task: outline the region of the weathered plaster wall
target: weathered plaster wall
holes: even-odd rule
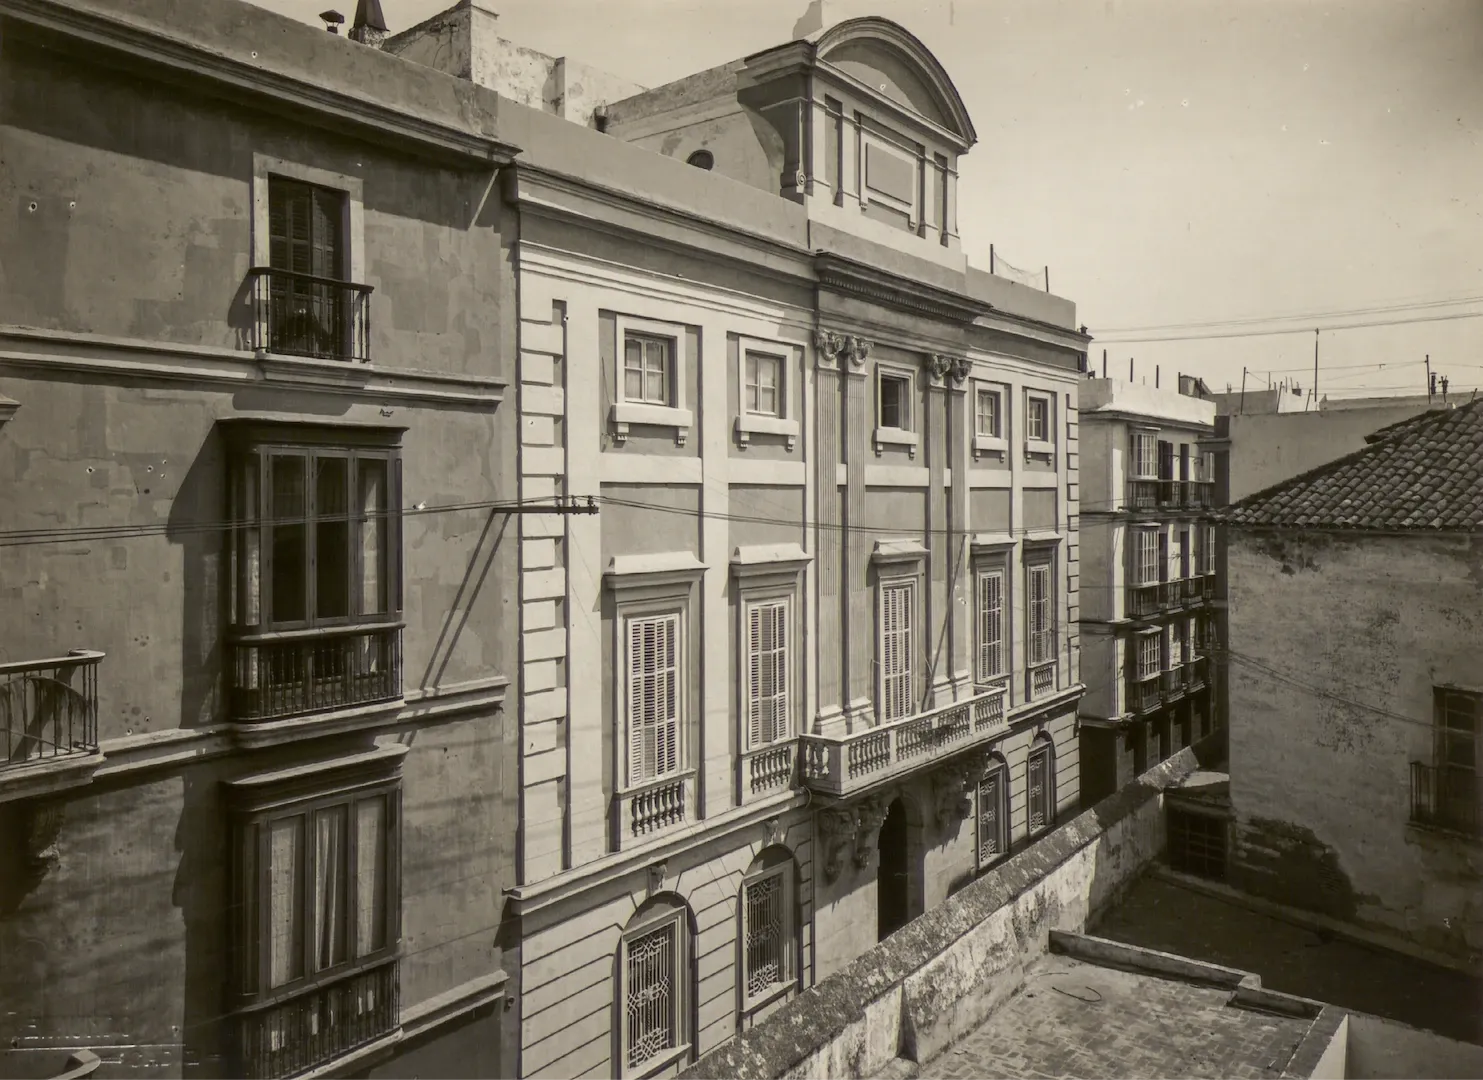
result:
[[[0,174],[0,200],[18,210],[0,218],[0,248],[29,253],[22,273],[12,261],[0,275],[0,310],[8,323],[155,341],[250,350],[254,153],[362,180],[364,195],[364,234],[348,240],[364,249],[364,282],[376,288],[370,299],[371,357],[385,366],[497,375],[500,306],[495,262],[488,258],[489,229],[498,227],[498,200],[485,200],[492,172],[449,170],[198,95],[167,93],[145,81],[41,48],[9,32],[0,41],[0,145],[7,167]],[[429,263],[447,268],[445,273],[427,274]]]
[[[1060,828],[1046,840],[1010,858],[843,969],[803,993],[795,1003],[693,1065],[682,1077],[730,1076],[745,1080],[780,1077],[877,1077],[898,1055],[923,1062],[975,1026],[1022,985],[1024,969],[1046,952],[1049,929],[1082,931],[1092,915],[1110,904],[1164,846],[1162,789],[1195,768],[1193,752],[1187,752]]]
[[[1236,817],[1232,857],[1235,883],[1253,893],[1409,937],[1419,944],[1450,952],[1483,950],[1483,897],[1478,890],[1483,858],[1466,840],[1410,825],[1410,761],[1432,762],[1433,684],[1477,685],[1477,643],[1483,630],[1480,549],[1471,539],[1301,533],[1258,535],[1231,529],[1229,560],[1231,798]]]
[[[1396,1077],[1414,1077],[1418,1080],[1476,1080],[1483,1077],[1483,1046],[1455,1040],[1374,1015],[1350,1012],[1349,1016],[1346,1076],[1356,1080],[1383,1080]]]

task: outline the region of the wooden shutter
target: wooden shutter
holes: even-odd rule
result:
[[[911,612],[914,589],[910,583],[886,586],[882,589],[881,636],[881,661],[883,677],[883,718],[889,720],[909,715],[911,710],[912,624]]]
[[[980,621],[979,675],[981,681],[1002,674],[1003,580],[1002,570],[980,572],[978,580],[978,606]]]
[[[667,615],[654,618],[634,619],[629,622],[629,700],[628,705],[629,781],[634,784],[666,775],[678,769],[679,718],[678,713],[677,615]]]
[[[1039,664],[1050,660],[1050,641],[1051,633],[1049,583],[1050,569],[1048,565],[1036,565],[1029,570],[1031,664]]]
[[[764,644],[769,650],[771,703],[769,741],[776,741],[785,738],[788,733],[789,698],[788,689],[788,639],[787,622],[788,604],[780,602],[767,606],[770,617],[770,640],[765,640]]]
[[[762,669],[764,660],[762,653],[762,628],[764,608],[760,605],[752,605],[748,612],[748,667],[748,745],[755,748],[763,743],[763,728]]]
[[[789,733],[788,605],[785,600],[750,605],[747,610],[748,658],[748,679],[747,730],[748,746],[755,748],[787,737]]]

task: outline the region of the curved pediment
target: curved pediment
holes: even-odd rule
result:
[[[814,42],[816,56],[897,103],[959,137],[965,148],[976,142],[976,133],[964,103],[944,68],[920,40],[895,22],[876,16],[843,21],[819,33]]]

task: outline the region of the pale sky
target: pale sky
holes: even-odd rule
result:
[[[1397,318],[1432,320],[1388,327],[1324,331],[1320,337],[1320,392],[1424,393],[1424,354],[1449,378],[1453,394],[1483,386],[1483,317],[1445,321],[1434,318],[1483,308],[1483,0],[847,0],[830,6],[845,16],[876,13],[901,23],[935,52],[962,94],[980,139],[961,167],[958,224],[972,263],[988,269],[989,247],[1020,268],[1049,266],[1051,290],[1074,301],[1094,337],[1090,359],[1126,379],[1130,355],[1151,384],[1155,367],[1201,375],[1217,390],[1240,383],[1243,364],[1254,373],[1248,387],[1289,377],[1311,387],[1315,325]],[[806,0],[494,0],[502,37],[553,55],[573,57],[650,87],[785,41]],[[1392,311],[1302,319],[1293,335],[1134,343],[1133,337],[1269,327],[1269,321],[1159,332],[1125,329],[1378,308]],[[393,33],[449,5],[441,0],[381,0]],[[326,0],[258,0],[265,6],[314,23]]]

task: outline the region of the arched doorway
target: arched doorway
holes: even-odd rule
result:
[[[910,851],[907,812],[899,797],[890,804],[879,834],[878,891],[878,940],[883,940],[906,923],[911,918],[910,871]]]

